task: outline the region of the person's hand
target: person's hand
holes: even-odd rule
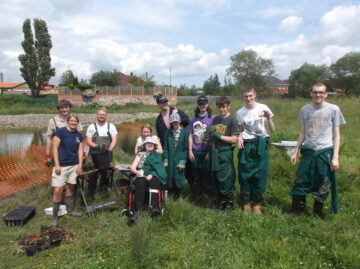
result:
[[[238,147],[239,149],[243,149],[244,147],[244,141],[242,137],[241,138],[241,133],[238,137]]]
[[[52,162],[51,155],[46,154],[45,157],[45,164],[48,168],[49,167],[53,164]]]
[[[56,165],[55,168],[55,173],[58,175],[62,174],[61,173],[61,167],[58,165]]]
[[[152,175],[148,175],[144,178],[147,178],[145,179],[149,181],[154,177]]]
[[[294,166],[296,164],[298,155],[297,152],[295,153],[291,156],[291,162]]]
[[[168,160],[166,158],[164,161],[164,167],[167,168],[168,166]]]
[[[330,170],[333,171],[334,171],[339,168],[339,162],[338,158],[334,157],[333,157],[330,164]]]
[[[180,170],[178,171],[183,171],[181,170],[185,169],[185,165],[183,164],[178,164],[176,167]]]
[[[192,163],[195,159],[195,157],[193,153],[191,152],[189,152],[189,159]]]
[[[175,106],[172,112],[172,114],[178,113],[178,110]]]
[[[208,152],[205,156],[205,160],[208,161],[210,157],[210,154]]]
[[[220,140],[221,140],[221,136],[222,134],[218,132],[214,132],[211,134],[213,138]]]
[[[77,175],[80,175],[82,172],[82,166],[78,165],[78,166],[76,170]]]
[[[267,118],[269,120],[271,116],[270,113],[270,111],[264,110],[262,115],[260,116]]]

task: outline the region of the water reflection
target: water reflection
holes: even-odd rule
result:
[[[0,152],[11,152],[19,149],[28,147],[32,144],[39,145],[44,145],[46,140],[46,132],[42,130],[10,130],[12,131],[4,130],[0,130]]]

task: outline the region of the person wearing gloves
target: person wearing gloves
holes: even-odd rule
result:
[[[179,113],[175,113],[170,116],[170,120],[171,128],[166,131],[164,141],[163,155],[164,161],[164,165],[167,169],[168,177],[167,181],[166,186],[170,191],[174,193],[175,197],[181,195],[184,189],[185,181],[185,165],[187,160],[188,152],[188,129],[181,126],[181,121]]]
[[[268,171],[268,159],[269,133],[274,131],[275,127],[272,118],[273,114],[267,105],[255,102],[256,94],[254,89],[249,87],[244,89],[243,94],[244,106],[236,112],[236,117],[238,121],[240,134],[238,137],[238,177],[241,190],[240,195],[243,202],[243,208],[246,213],[253,211],[256,214],[262,214],[261,203],[263,199],[266,187]]]

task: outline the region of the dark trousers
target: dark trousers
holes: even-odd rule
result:
[[[133,185],[135,189],[134,192],[134,209],[135,211],[139,211],[144,203],[146,191],[148,188],[153,189],[159,190],[160,192],[161,187],[161,183],[159,179],[157,177],[153,177],[150,181],[145,179],[145,177],[139,177],[134,180]],[[151,199],[150,204],[151,208],[158,208],[158,194],[156,193],[151,193]]]

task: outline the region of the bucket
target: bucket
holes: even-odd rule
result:
[[[90,152],[91,157],[93,161],[95,168],[99,169],[100,170],[109,167],[110,161],[110,151],[108,150],[98,150]]]

